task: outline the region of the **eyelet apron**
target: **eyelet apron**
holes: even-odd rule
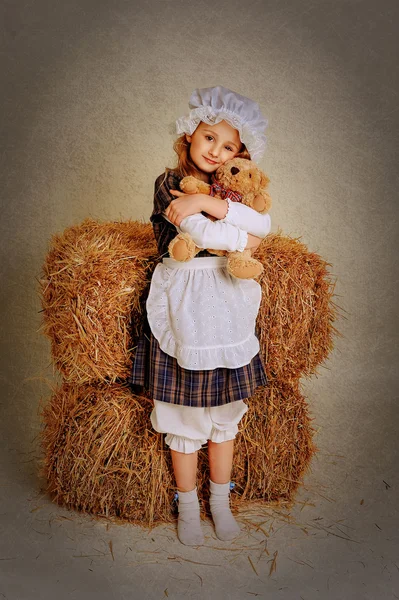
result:
[[[211,370],[219,367],[236,368],[247,365],[259,351],[259,342],[255,334],[256,321],[261,299],[261,287],[256,281],[234,278],[227,270],[227,257],[197,257],[187,262],[180,262],[170,258],[165,258],[155,268],[146,305],[149,325],[162,350],[169,355],[175,357],[181,367],[192,370]]]

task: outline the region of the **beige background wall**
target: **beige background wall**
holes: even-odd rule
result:
[[[1,282],[2,385],[1,396],[3,455],[11,460],[6,468],[27,491],[36,480],[37,435],[40,429],[37,405],[51,393],[47,382],[53,380],[48,342],[37,333],[41,320],[37,281],[51,235],[90,216],[97,219],[148,219],[151,211],[153,181],[173,159],[174,120],[185,112],[193,88],[221,84],[258,101],[269,121],[267,153],[261,165],[271,178],[273,230],[297,237],[331,263],[336,282],[337,302],[346,314],[336,325],[343,335],[320,375],[304,385],[314,416],[320,455],[315,460],[312,481],[336,491],[354,511],[362,497],[371,499],[358,518],[360,524],[392,518],[398,514],[382,481],[397,482],[397,382],[398,378],[397,259],[398,70],[397,3],[353,0],[216,2],[89,0],[7,2],[3,3],[4,30],[1,60]],[[24,451],[33,463],[13,467]]]

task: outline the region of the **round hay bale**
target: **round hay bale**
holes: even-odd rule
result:
[[[149,525],[157,521],[165,522],[172,519],[170,494],[173,486],[171,471],[167,463],[170,459],[170,452],[163,447],[163,438],[153,430],[149,418],[152,402],[142,397],[136,397],[127,389],[117,384],[103,384],[75,386],[64,382],[53,394],[50,401],[43,410],[44,427],[41,440],[44,452],[43,475],[47,478],[49,494],[55,502],[77,510],[105,516],[114,516]]]
[[[338,333],[333,324],[337,316],[338,306],[332,301],[335,285],[329,272],[329,264],[318,255],[309,251],[306,246],[296,239],[284,236],[280,232],[266,236],[254,256],[263,263],[264,271],[259,279],[262,290],[262,300],[257,319],[261,352],[270,382],[277,380],[278,384],[298,381],[301,376],[307,377],[315,373],[317,366],[323,363],[332,349],[334,335]]]
[[[163,436],[152,430],[149,418],[153,401],[132,395],[128,389],[118,384],[102,384],[75,386],[65,382],[54,394],[43,412],[44,427],[42,441],[44,452],[43,473],[48,482],[48,492],[56,502],[78,510],[106,516],[116,516],[133,522],[151,526],[154,522],[169,522],[174,519],[172,503],[175,490],[170,451],[163,443]],[[271,388],[259,388],[255,396],[248,400],[249,410],[242,420],[236,441],[232,480],[236,485],[232,498],[233,506],[242,507],[256,500],[287,503],[291,501],[313,454],[312,433],[305,400],[296,387],[285,386],[281,389],[271,385]],[[203,507],[208,511],[209,477],[207,450],[202,449],[199,456],[198,490]]]
[[[157,252],[151,224],[134,221],[100,223],[87,218],[82,224],[68,228],[60,235],[53,236],[40,280],[40,291],[44,317],[42,331],[51,341],[51,350],[54,364],[67,381],[83,384],[94,380],[102,382],[113,382],[127,377],[131,366],[132,346],[142,324],[142,302],[146,295]]]

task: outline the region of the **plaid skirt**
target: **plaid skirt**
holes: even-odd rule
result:
[[[257,387],[268,384],[268,379],[259,353],[245,366],[233,369],[223,367],[212,370],[201,370],[197,371],[185,369],[179,366],[176,359],[162,351],[149,326],[147,318],[145,318],[143,332],[139,339],[128,382],[133,392],[140,392],[143,387],[152,399],[184,406],[201,407],[213,407],[248,398],[253,395]]]

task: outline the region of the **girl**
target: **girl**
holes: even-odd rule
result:
[[[133,386],[145,386],[155,403],[150,420],[155,430],[166,434],[165,442],[171,449],[173,467],[178,493],[178,537],[186,546],[203,544],[196,485],[197,453],[202,445],[208,443],[210,478],[210,507],[217,537],[222,540],[233,540],[240,530],[229,508],[230,477],[232,465],[234,440],[240,420],[248,409],[243,400],[251,396],[258,386],[267,384],[266,374],[259,355],[259,342],[255,333],[256,319],[261,297],[261,287],[256,281],[233,278],[226,269],[227,258],[215,256],[203,249],[192,261],[182,263],[167,257],[169,242],[180,232],[189,233],[198,247],[234,251],[256,248],[270,230],[270,215],[261,215],[245,205],[200,194],[186,195],[178,191],[181,178],[191,174],[209,183],[217,167],[236,156],[258,160],[264,151],[266,122],[263,118],[256,103],[222,86],[194,90],[190,100],[190,114],[177,120],[177,133],[182,134],[173,145],[179,159],[177,169],[167,171],[156,180],[153,212],[150,216],[162,261],[155,268],[146,305],[147,317],[138,345],[129,382]],[[218,221],[212,221],[203,215],[202,211],[216,217]]]

